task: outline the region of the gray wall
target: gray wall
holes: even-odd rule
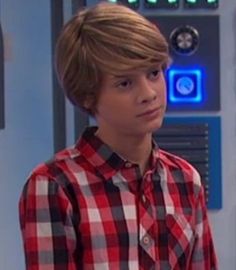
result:
[[[53,152],[53,121],[52,108],[51,51],[50,16],[50,0],[0,0],[0,17],[5,39],[5,92],[6,128],[0,131],[0,270],[24,270],[24,258],[18,220],[18,199],[26,178],[31,169],[40,162],[49,158]],[[236,264],[236,138],[236,29],[236,0],[222,0],[219,12],[221,16],[221,90],[222,108],[219,114],[222,118],[222,141],[223,179],[223,210],[209,213],[221,270],[236,270]],[[68,107],[68,115],[72,115],[72,108]],[[69,143],[73,142],[73,136],[69,135]],[[69,128],[71,128],[72,120],[68,121]]]
[[[18,203],[19,195],[25,180],[31,168],[43,159],[47,159],[53,152],[52,120],[51,79],[50,22],[50,16],[49,1],[44,0],[40,1],[34,0],[1,0],[1,12],[0,16],[5,40],[5,102],[6,128],[0,131],[0,247],[0,270],[19,270],[24,269],[24,260],[18,222]]]

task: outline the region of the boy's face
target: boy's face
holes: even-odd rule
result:
[[[100,131],[107,134],[123,134],[135,136],[145,135],[145,134],[150,133],[157,129],[161,126],[166,107],[166,85],[164,75],[162,69],[157,66],[153,66],[147,69],[128,73],[118,77],[111,75],[105,75],[101,88],[100,95],[98,99],[95,115]]]

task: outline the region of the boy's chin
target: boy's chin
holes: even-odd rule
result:
[[[164,120],[160,120],[160,122],[159,120],[157,124],[156,122],[154,126],[153,124],[153,127],[150,127],[150,132],[154,132],[158,130],[162,127],[163,121]]]
[[[154,125],[156,126],[149,127],[145,130],[144,131],[143,129],[144,133],[148,134],[146,133],[152,133],[156,132],[161,128],[162,124],[161,122],[159,125]]]

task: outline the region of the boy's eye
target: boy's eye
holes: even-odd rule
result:
[[[151,80],[153,80],[157,78],[158,78],[159,74],[160,74],[160,70],[158,69],[154,69],[156,70],[152,70],[148,75]]]
[[[123,89],[127,88],[131,86],[131,81],[129,80],[124,80],[120,82],[116,85],[120,88],[124,88]]]

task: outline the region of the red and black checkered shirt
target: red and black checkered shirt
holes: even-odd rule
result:
[[[150,167],[145,174],[141,175],[138,165],[125,161],[94,135],[95,128],[88,128],[75,146],[56,154],[52,160],[37,167],[30,176],[24,188],[20,201],[20,219],[26,259],[26,270],[73,270],[77,269],[90,270],[186,270],[217,270],[216,259],[204,199],[204,194],[199,175],[193,167],[182,159],[161,150],[156,145],[153,149]]]

